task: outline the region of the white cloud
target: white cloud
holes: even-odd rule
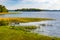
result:
[[[30,5],[26,4],[26,5],[30,6],[28,5],[35,7],[36,5],[36,8],[40,8],[47,9],[60,9],[60,0],[26,0],[22,1],[25,3],[26,2],[31,2],[36,4],[32,5],[34,4],[31,5],[29,4]]]
[[[5,2],[9,0],[7,0],[0,0],[0,2]]]
[[[0,5],[5,5],[3,4],[9,1],[10,0],[0,0]]]
[[[17,0],[20,2],[16,4],[10,7],[11,6],[7,6],[9,10],[10,9],[14,9],[19,8],[25,8],[23,7],[28,8],[34,8],[32,7],[36,8],[49,9],[60,9],[60,0],[22,0],[22,4],[20,0]],[[4,1],[0,0],[0,4],[3,4],[9,1],[12,1],[10,0],[2,0]],[[28,2],[32,2],[29,4],[25,4]],[[32,3],[33,3],[33,4],[32,5]]]
[[[26,1],[37,2],[44,2],[49,0],[23,0]]]

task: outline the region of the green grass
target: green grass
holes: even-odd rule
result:
[[[0,26],[0,40],[60,40],[60,38],[52,37],[45,36],[33,33],[28,32],[21,30],[10,29],[8,26]]]

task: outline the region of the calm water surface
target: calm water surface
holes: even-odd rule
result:
[[[58,11],[54,12],[21,12],[17,14],[10,14],[0,15],[0,17],[31,17],[36,18],[34,17],[39,18],[53,18],[57,20],[48,21],[36,22],[24,23],[19,24],[21,25],[35,25],[41,27],[36,29],[37,30],[33,30],[33,32],[45,35],[52,36],[60,37],[60,11],[56,12]],[[44,26],[40,24],[45,24],[45,26]]]

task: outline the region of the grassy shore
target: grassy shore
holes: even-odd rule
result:
[[[8,12],[0,12],[0,14],[8,14]]]
[[[10,29],[8,26],[0,26],[0,40],[60,40],[60,38],[52,37],[45,36],[33,33],[28,32],[21,30]]]
[[[0,21],[3,21],[1,20],[8,22],[34,22],[43,21],[50,20],[54,20],[50,18],[0,18]]]
[[[21,22],[38,22],[38,21],[54,20],[49,18],[0,18],[0,40],[60,40],[60,38],[56,38],[56,37],[48,37],[48,36],[43,36],[43,35],[40,35],[35,33],[32,33],[27,31],[28,30],[36,29],[37,27],[36,26],[32,26],[30,27],[30,26],[24,27],[24,26],[20,26],[20,27],[13,27],[13,26],[4,26],[7,25],[9,22],[20,22],[21,23]],[[26,30],[26,29],[28,29]],[[8,23],[7,22],[8,22]],[[12,28],[11,28],[12,27]]]
[[[17,14],[22,12],[17,12],[19,11],[15,12],[0,12],[0,16],[2,14]]]
[[[53,20],[54,19],[46,18],[0,18],[0,26],[4,25],[8,25],[12,23],[21,23],[32,22],[36,22],[49,20]]]

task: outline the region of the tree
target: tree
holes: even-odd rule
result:
[[[0,5],[0,12],[2,12],[2,5]]]
[[[0,12],[8,12],[8,11],[5,6],[0,5]]]

